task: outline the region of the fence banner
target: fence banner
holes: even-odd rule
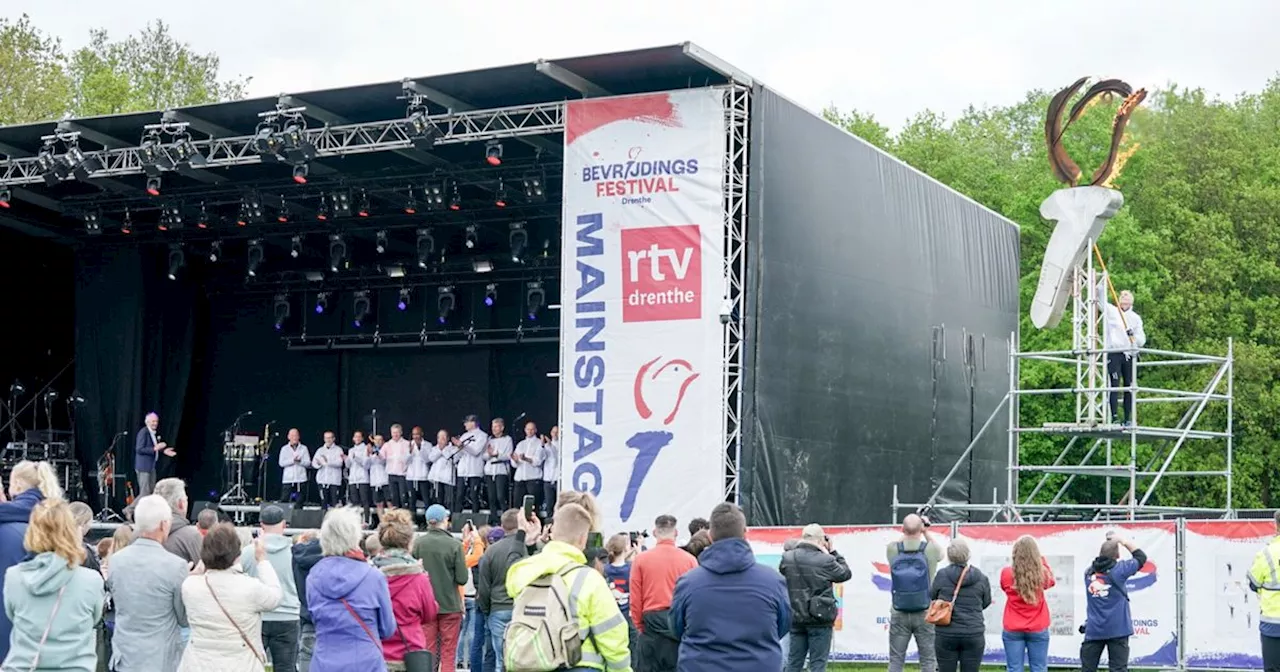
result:
[[[885,526],[868,527],[833,527],[825,528],[835,548],[846,560],[852,572],[852,578],[837,588],[839,610],[834,632],[830,660],[845,661],[884,662],[888,660],[888,633],[891,602],[889,575],[886,554],[888,544],[901,538],[901,528]],[[799,539],[802,528],[754,528],[748,531],[748,539],[759,562],[776,568],[781,560],[783,544],[789,539]],[[949,528],[942,527],[930,531],[937,543],[945,549]],[[918,658],[913,641],[907,659],[915,662]]]
[[[999,583],[1000,571],[1010,563],[1012,544],[1023,535],[1033,536],[1054,572],[1057,586],[1045,593],[1051,616],[1050,663],[1056,665],[1079,665],[1079,649],[1082,639],[1077,629],[1086,619],[1087,585],[1084,578],[1108,531],[1114,530],[1136,543],[1148,556],[1148,563],[1127,582],[1134,632],[1130,645],[1131,667],[1176,667],[1178,663],[1176,572],[1176,523],[1130,523],[1111,525],[1086,524],[960,525],[958,534],[970,541],[973,563],[988,576],[992,587],[993,603],[985,613],[987,639],[986,662],[1003,662],[1002,621],[1006,599]]]
[[[1276,534],[1275,524],[1270,520],[1228,520],[1224,521],[1188,521],[1185,525],[1185,605],[1186,667],[1191,668],[1210,668],[1263,669],[1260,648],[1258,597],[1249,588],[1248,574],[1256,555]]]
[[[705,516],[724,498],[723,375],[724,329],[718,318],[724,295],[724,183],[727,137],[723,90],[694,89],[667,93],[573,101],[566,104],[563,235],[561,401],[564,458],[561,477],[565,486],[594,493],[601,507],[604,531],[649,529],[659,514],[672,514],[682,521]]]

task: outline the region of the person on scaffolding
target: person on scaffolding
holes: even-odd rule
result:
[[[1129,290],[1122,290],[1118,295],[1118,307],[1107,302],[1108,289],[1115,291],[1105,280],[1098,292],[1104,313],[1104,344],[1107,351],[1107,369],[1110,389],[1109,404],[1112,419],[1128,426],[1133,425],[1134,409],[1134,399],[1128,390],[1121,392],[1115,388],[1127,388],[1133,384],[1138,350],[1145,346],[1146,338],[1142,318],[1132,309],[1134,298]],[[1123,411],[1117,409],[1121,394],[1123,398]]]

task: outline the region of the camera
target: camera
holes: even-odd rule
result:
[[[1085,634],[1086,630],[1087,622],[1083,623],[1081,623],[1078,627],[1078,631],[1081,635]]]
[[[721,304],[719,312],[719,317],[721,324],[728,325],[733,319],[733,306],[728,297],[725,297]]]

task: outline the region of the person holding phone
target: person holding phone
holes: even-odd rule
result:
[[[543,437],[539,436],[536,423],[531,420],[524,424],[524,438],[515,448],[512,454],[512,462],[515,466],[515,501],[522,502],[527,497],[532,497],[535,511],[543,491],[542,468],[545,458]]]

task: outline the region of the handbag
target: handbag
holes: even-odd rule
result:
[[[409,644],[398,626],[397,627],[397,634],[405,645],[405,651],[403,660],[406,672],[434,672],[436,669],[436,662],[434,653],[429,650],[410,650]]]
[[[951,601],[939,600],[933,600],[930,604],[926,613],[925,622],[937,626],[949,626],[951,622],[954,603],[957,598],[969,567],[966,564],[957,580]]]
[[[40,640],[30,668],[30,672],[35,672],[39,666],[39,661],[41,653],[56,617],[64,593],[65,585],[59,591],[48,622]]]
[[[243,642],[253,653],[258,662],[265,666],[266,662],[265,654],[259,652],[257,648],[251,642],[235,620],[222,604],[213,589],[207,574],[203,577],[207,587],[216,604],[236,630]]]

